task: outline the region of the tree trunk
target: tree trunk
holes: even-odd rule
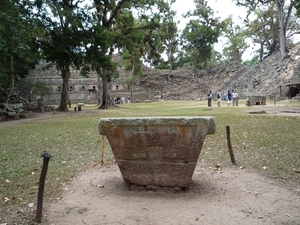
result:
[[[263,58],[263,50],[264,44],[262,40],[260,42],[259,58],[260,62],[262,62]]]
[[[285,31],[286,29],[284,21],[284,14],[283,9],[284,11],[284,6],[285,0],[276,0],[277,10],[278,8],[279,26],[279,30],[280,48],[281,58],[282,60],[286,58],[288,55],[287,56],[286,38],[286,33]],[[289,15],[288,14],[287,17],[287,21],[289,17]]]
[[[206,50],[206,45],[204,48],[204,53],[205,59],[204,57],[205,62],[205,66],[206,76],[208,73],[208,58]]]
[[[102,102],[100,108],[99,106],[99,110],[101,108],[106,108],[108,105],[108,85],[107,70],[103,68],[101,73],[100,75],[102,79]]]
[[[174,59],[173,52],[171,48],[170,51],[169,55],[170,61],[170,66],[168,76],[168,82],[172,81],[171,80],[171,73],[173,69]]]
[[[98,104],[97,104],[100,108],[101,104],[102,97],[101,92],[102,88],[101,83],[101,78],[100,74],[98,74],[97,87],[98,87],[97,96],[98,100]]]
[[[130,87],[130,99],[132,103],[134,99],[133,98],[133,87],[134,81],[133,83],[134,79],[134,64],[132,67],[131,73],[132,79]]]
[[[194,59],[194,76],[197,76],[197,56],[195,48],[194,49],[193,53]]]
[[[62,77],[63,81],[61,97],[60,108],[59,106],[60,111],[64,111],[67,112],[68,110],[68,99],[69,99],[68,95],[69,85],[68,87],[69,82],[70,72],[69,63],[66,63],[63,68],[61,72],[62,72]]]
[[[10,90],[7,96],[7,98],[6,103],[8,104],[9,103],[9,99],[14,89],[14,84],[15,80],[14,73],[14,57],[12,53],[10,56],[10,69],[9,67],[10,75],[10,79],[11,83],[10,86]]]

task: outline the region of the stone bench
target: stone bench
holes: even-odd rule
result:
[[[199,157],[204,140],[207,135],[215,133],[215,122],[213,117],[137,117],[132,118],[104,118],[99,120],[99,133],[106,136],[110,144],[115,158],[124,180],[126,183],[145,186],[150,185],[170,187],[189,187],[191,183],[193,173]]]

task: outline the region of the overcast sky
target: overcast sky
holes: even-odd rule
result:
[[[235,24],[239,24],[242,25],[242,21],[245,17],[246,15],[246,11],[244,7],[237,7],[235,4],[236,1],[228,0],[209,0],[208,3],[210,7],[214,10],[215,14],[213,14],[217,17],[221,17],[219,18],[224,19],[229,16],[232,15]],[[174,9],[176,9],[178,17],[181,17],[181,14],[185,13],[189,10],[193,10],[195,8],[194,1],[192,0],[176,0],[176,3],[174,3]],[[252,45],[248,48],[243,55],[243,60],[252,59],[254,55],[253,56],[253,51],[254,51],[260,47],[255,47]],[[219,39],[219,41],[215,46],[216,50],[222,53],[222,47],[225,40]],[[300,35],[299,34],[293,36],[293,43],[300,42]],[[182,18],[179,28],[180,29],[182,30],[185,26],[186,22],[188,22],[188,20],[183,20]],[[287,6],[290,3],[286,3]],[[250,41],[249,44],[251,44]]]
[[[229,16],[229,15],[233,15],[233,18],[236,18],[241,15],[245,15],[246,11],[243,7],[236,7],[234,2],[231,1],[233,0],[208,0],[208,4],[215,12],[215,16],[221,17],[223,19]],[[177,10],[177,14],[180,15],[183,13],[187,12],[188,10],[192,10],[196,7],[193,0],[176,0],[176,3],[174,3],[174,10],[175,8]]]
[[[241,7],[237,7],[233,1],[231,0],[209,0],[208,3],[210,7],[214,10],[214,16],[219,18],[224,19],[231,15],[234,20],[235,25],[236,24],[241,24],[242,26],[242,21],[246,14],[246,12],[245,8]],[[195,7],[194,1],[192,0],[176,0],[176,3],[174,3],[173,7],[177,12],[178,19],[179,18],[183,18],[180,16],[190,10],[192,11]],[[219,42],[215,45],[216,50],[222,53],[223,43],[226,41],[219,38]],[[252,49],[250,48],[244,53],[243,58],[243,60],[250,59],[253,57],[252,54]],[[184,29],[185,25],[188,21],[190,19],[184,20],[186,19],[180,19],[179,29]]]

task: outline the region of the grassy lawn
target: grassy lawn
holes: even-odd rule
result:
[[[198,161],[207,161],[213,166],[217,163],[231,165],[226,140],[226,125],[230,125],[231,131],[231,141],[238,166],[252,167],[260,173],[292,186],[299,185],[300,174],[295,172],[300,170],[300,117],[257,115],[248,114],[246,111],[253,108],[242,107],[246,104],[242,100],[239,107],[226,107],[223,101],[223,107],[218,108],[215,101],[212,108],[207,108],[207,101],[168,101],[160,102],[133,104],[123,104],[113,108],[104,110],[96,110],[96,106],[90,106],[88,110],[94,110],[93,113],[84,114],[79,112],[70,116],[60,117],[25,124],[6,127],[0,127],[0,189],[1,193],[0,206],[0,223],[19,224],[33,224],[35,213],[37,197],[38,183],[43,159],[40,157],[42,152],[46,151],[52,155],[49,165],[44,197],[44,201],[51,201],[59,197],[64,184],[68,182],[80,172],[86,170],[91,164],[100,163],[102,139],[98,131],[98,122],[100,118],[108,117],[167,116],[212,116],[216,119],[217,130],[215,134],[207,137]],[[112,161],[115,159],[105,138],[105,161]],[[288,107],[300,109],[300,102],[280,102]],[[32,208],[27,205],[34,203]],[[86,105],[82,110],[87,110]]]

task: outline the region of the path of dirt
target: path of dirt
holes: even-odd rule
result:
[[[73,115],[76,114],[86,114],[95,113],[98,111],[94,109],[92,110],[88,109],[90,110],[86,110],[79,112],[70,111],[68,112],[26,112],[26,118],[22,119],[11,119],[4,121],[0,121],[0,127],[4,127],[17,125],[24,124],[32,123],[33,121],[46,120],[48,119],[60,117]]]
[[[162,189],[156,190],[130,191],[128,185],[124,183],[120,172],[116,164],[109,164],[102,166],[95,166],[81,174],[68,185],[64,186],[63,198],[51,203],[44,203],[44,216],[41,224],[48,225],[75,224],[99,225],[106,224],[158,225],[165,224],[179,225],[184,224],[196,224],[207,225],[214,224],[223,225],[240,224],[245,225],[249,224],[262,225],[276,224],[300,225],[300,188],[292,190],[258,174],[250,168],[236,167],[229,165],[221,165],[221,172],[208,163],[200,162],[196,167],[193,177],[193,183],[189,189],[181,192],[166,191]],[[32,113],[31,118],[1,122],[0,126],[11,126],[54,117],[71,115],[70,113],[55,113]],[[275,107],[252,107],[246,112],[265,110],[267,115],[291,116],[300,116],[297,110],[286,109]],[[88,110],[83,113],[94,113]]]

